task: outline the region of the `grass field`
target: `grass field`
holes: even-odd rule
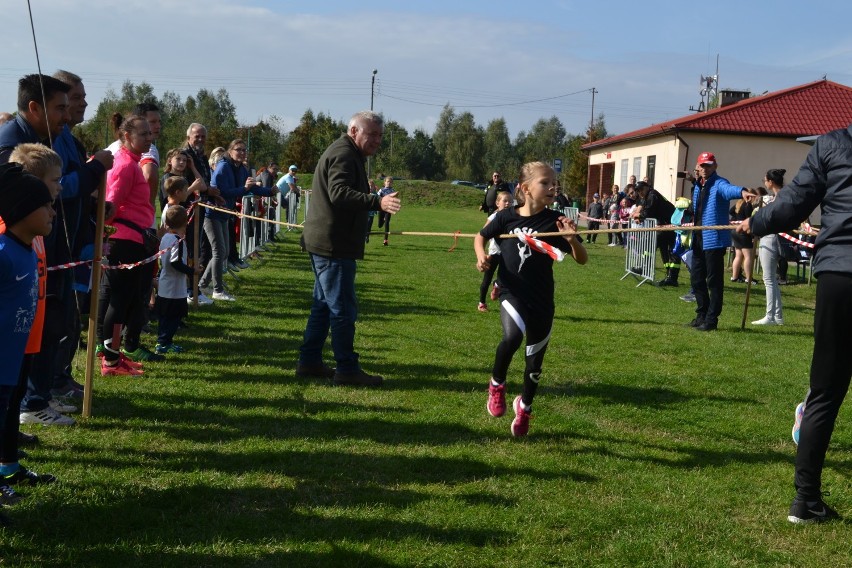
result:
[[[385,387],[371,390],[336,387],[322,381],[296,379],[293,370],[310,300],[313,276],[292,232],[229,286],[239,301],[198,309],[176,339],[188,352],[146,367],[145,378],[95,378],[93,416],[70,428],[25,428],[43,439],[25,464],[60,477],[55,485],[21,489],[27,499],[8,512],[16,526],[0,533],[0,566],[348,566],[852,566],[852,530],[847,522],[800,528],[785,521],[792,491],[794,447],[790,435],[794,408],[805,392],[812,345],[811,328],[815,285],[783,286],[785,327],[740,331],[745,286],[729,285],[719,331],[704,334],[685,327],[695,307],[676,298],[688,288],[662,289],[624,279],[622,250],[591,244],[589,265],[557,265],[557,313],[529,437],[512,440],[509,415],[496,420],[485,413],[486,386],[499,333],[499,311],[476,312],[479,277],[469,239],[448,253],[453,239],[392,236],[389,248],[372,238],[357,278],[361,311],[356,342],[365,369],[386,375]],[[848,405],[841,413],[824,475],[829,504],[852,515],[852,435]],[[394,220],[394,230],[475,232],[485,219],[475,209],[434,205],[408,205]],[[509,380],[510,399],[520,390],[521,357],[516,358]],[[763,287],[755,286],[749,320],[762,316]]]

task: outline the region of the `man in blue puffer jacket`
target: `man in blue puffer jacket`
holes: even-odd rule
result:
[[[689,325],[700,331],[711,331],[717,329],[718,321],[723,305],[723,288],[724,256],[727,248],[731,246],[730,230],[703,230],[695,232],[692,239],[693,263],[690,273],[691,282],[696,298],[696,316]],[[693,203],[695,224],[705,226],[728,225],[729,200],[741,198],[744,193],[744,188],[734,185],[716,173],[717,163],[714,155],[708,151],[698,155],[697,166],[700,176],[697,180],[691,173],[686,173],[686,178],[694,183],[693,194]]]

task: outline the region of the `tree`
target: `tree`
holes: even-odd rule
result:
[[[444,155],[447,171],[450,177],[468,180],[484,180],[484,131],[476,125],[473,115],[469,112],[464,112],[453,121],[446,144]]]
[[[484,138],[485,152],[483,160],[486,170],[502,172],[506,179],[512,179],[521,168],[515,151],[511,143],[505,119],[501,118],[491,121],[485,129]]]
[[[409,176],[415,179],[419,179],[436,180],[445,179],[444,165],[442,156],[436,150],[433,140],[421,129],[416,129],[410,143],[406,166]]]
[[[257,168],[265,166],[272,161],[280,162],[283,154],[285,135],[275,123],[280,121],[274,115],[269,122],[260,121],[255,125],[240,128],[237,132],[238,136],[246,140],[248,148],[248,160]]]
[[[436,125],[432,138],[434,146],[437,152],[445,157],[447,147],[447,143],[451,130],[456,118],[454,109],[447,103],[443,108]]]
[[[298,126],[288,135],[284,152],[285,161],[296,164],[303,171],[313,171],[321,155],[330,144],[346,131],[346,126],[343,122],[335,120],[322,112],[315,117],[310,108],[303,115]]]
[[[563,183],[566,194],[572,197],[585,198],[588,181],[588,156],[580,147],[591,140],[598,140],[608,136],[605,125],[604,115],[601,113],[592,126],[584,135],[572,136],[567,145],[563,160],[565,167],[564,181]]]
[[[585,198],[588,173],[588,158],[581,148],[587,141],[585,137],[579,135],[571,136],[566,146],[563,162],[565,168],[563,176],[563,190],[567,196],[577,198]]]
[[[539,119],[533,126],[531,130],[524,139],[523,152],[521,156],[523,162],[540,161],[551,163],[553,159],[562,155],[566,135],[566,131],[560,120],[555,115],[548,119]]]
[[[222,88],[216,94],[206,89],[200,89],[195,99],[188,97],[186,106],[189,115],[193,117],[192,122],[199,122],[207,127],[207,144],[208,148],[220,146],[227,147],[236,136],[236,131],[238,124],[236,116],[236,109],[230,99],[226,89]]]
[[[319,158],[326,149],[331,144],[347,131],[347,124],[341,121],[332,119],[329,115],[321,112],[316,118],[314,126],[312,144],[314,152],[309,161],[308,165],[312,171],[318,162]]]
[[[384,131],[382,143],[374,158],[374,171],[396,176],[409,176],[407,165],[410,140],[407,130],[395,121],[387,121],[384,125]]]
[[[312,143],[312,135],[316,121],[312,110],[308,108],[303,115],[298,126],[289,134],[285,148],[286,161],[292,162],[304,170],[310,168],[309,164],[313,163],[315,168],[317,156]]]
[[[215,93],[206,89],[200,89],[196,97],[189,96],[182,102],[179,96],[173,92],[165,92],[162,99],[157,98],[151,85],[145,82],[137,85],[130,81],[124,81],[119,94],[110,88],[98,106],[93,117],[75,128],[75,133],[82,141],[90,153],[108,146],[116,138],[110,120],[114,112],[118,112],[127,116],[137,104],[144,102],[156,104],[160,109],[163,126],[157,145],[165,153],[168,149],[183,145],[186,137],[186,130],[190,123],[197,122],[205,125],[208,129],[208,149],[218,145],[227,146],[237,134],[236,108],[230,100],[228,93],[224,88]]]

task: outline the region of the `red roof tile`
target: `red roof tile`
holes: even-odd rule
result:
[[[793,137],[820,135],[835,129],[848,127],[852,120],[852,88],[827,80],[821,80],[815,82],[746,99],[730,105],[701,113],[693,114],[630,132],[603,139],[584,145],[583,149],[587,150],[620,142],[644,138],[672,131],[690,131],[770,135]]]

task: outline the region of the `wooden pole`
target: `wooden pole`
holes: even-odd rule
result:
[[[200,266],[200,226],[203,222],[203,207],[198,207],[200,200],[196,206],[194,212],[193,237],[193,268]],[[194,308],[198,308],[199,284],[199,274],[194,270],[192,278],[193,300],[192,304]]]
[[[757,255],[756,253],[754,258],[752,264],[751,276],[747,283],[746,293],[745,298],[743,315],[741,325],[741,330],[745,329],[750,298],[750,293],[754,279],[754,274],[756,265]],[[757,238],[753,238],[752,245],[754,249],[757,242]]]
[[[87,335],[87,345],[82,416],[86,418],[91,418],[93,393],[93,376],[95,368],[97,338],[96,334],[99,303],[100,282],[102,274],[101,266],[103,254],[106,175],[104,174],[98,185],[98,191],[96,211],[96,221],[95,236],[91,274],[91,285],[89,319]]]

